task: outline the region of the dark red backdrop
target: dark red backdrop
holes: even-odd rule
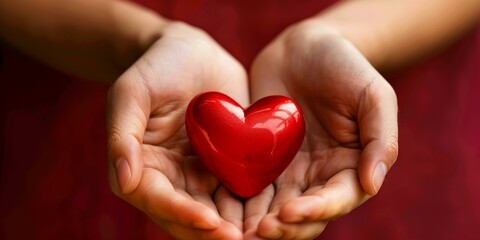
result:
[[[142,239],[165,238],[154,224],[141,213],[111,194],[107,183],[106,170],[106,140],[104,127],[105,99],[108,87],[68,76],[43,65],[7,47],[2,47],[3,57],[0,67],[0,152],[1,156],[0,207],[1,224],[0,239]],[[396,90],[399,98],[400,156],[378,196],[345,217],[331,223],[319,239],[478,239],[480,222],[480,157],[480,28],[477,28],[440,55],[417,66],[387,77]],[[287,25],[318,12],[334,1],[284,1],[264,0],[254,4],[247,1],[165,1],[145,0],[140,2],[168,17],[185,21],[203,28],[247,67],[260,49]]]

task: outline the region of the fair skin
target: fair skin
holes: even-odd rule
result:
[[[249,200],[245,207],[245,237],[253,239],[311,239],[320,234],[329,221],[345,215],[377,193],[383,182],[386,173],[395,162],[398,152],[398,138],[396,97],[394,91],[377,70],[389,70],[410,64],[443,48],[477,23],[480,19],[480,2],[472,0],[460,1],[348,1],[342,2],[311,18],[289,27],[268,45],[254,61],[250,74],[251,97],[253,101],[267,95],[278,94],[289,96],[296,100],[304,111],[307,129],[304,145],[288,168],[272,185],[259,195]]]
[[[242,239],[243,204],[227,190],[199,164],[188,143],[185,132],[183,117],[186,106],[193,96],[203,91],[221,91],[231,96],[244,106],[249,104],[247,73],[241,65],[203,31],[187,24],[167,20],[150,11],[132,3],[119,1],[93,0],[68,2],[60,1],[20,1],[1,1],[1,38],[24,52],[65,72],[105,82],[116,82],[110,89],[107,110],[108,117],[107,121],[109,156],[109,173],[111,186],[114,193],[134,206],[143,211],[164,230],[175,238],[182,239]],[[14,14],[25,10],[26,15]]]
[[[158,41],[130,68],[120,76],[110,91],[109,100],[108,124],[111,166],[110,171],[110,181],[116,194],[146,213],[167,232],[179,239],[242,239],[242,219],[235,216],[242,216],[242,202],[220,186],[219,181],[208,172],[192,151],[188,141],[183,120],[189,100],[199,93],[207,91],[219,91],[228,94],[243,104],[248,104],[247,76],[240,64],[229,55],[204,33],[181,23],[174,23],[165,28],[164,37]]]
[[[377,71],[393,69],[412,63],[446,46],[473,26],[480,16],[480,2],[476,0],[383,1],[379,0],[344,1],[317,15],[287,28],[260,53],[253,64],[249,80],[242,66],[203,31],[188,25],[167,20],[152,12],[131,3],[119,1],[10,1],[2,0],[0,8],[1,39],[18,49],[65,72],[109,82],[116,80],[109,93],[107,113],[110,183],[115,194],[143,211],[164,230],[178,239],[308,239],[321,234],[328,221],[347,214],[379,191],[386,173],[392,166],[398,153],[397,107],[395,92]],[[305,115],[307,132],[303,146],[287,170],[271,185],[258,195],[243,202],[234,196],[200,165],[188,142],[183,124],[184,111],[189,100],[198,93],[211,90],[225,92],[244,106],[264,96],[278,94],[289,96],[299,103]]]
[[[393,165],[398,153],[397,140],[398,135],[396,97],[392,88],[351,43],[336,34],[325,32],[288,33],[295,35],[300,33],[305,44],[292,43],[293,39],[287,39],[284,46],[270,45],[257,59],[252,68],[251,91],[253,100],[273,94],[281,94],[297,100],[303,110],[307,127],[304,145],[286,171],[274,182],[273,187],[249,201],[258,201],[251,207],[246,204],[246,216],[260,212],[265,214],[262,219],[258,216],[248,220],[247,232],[257,227],[261,237],[277,239],[281,237],[288,239],[309,239],[317,235],[325,226],[328,220],[344,215],[371,197],[363,190],[360,177],[365,177],[364,182],[374,193],[379,190],[387,170]],[[372,177],[363,175],[358,170],[362,165],[365,169],[377,171]],[[289,34],[280,37],[290,38]],[[319,58],[311,56],[323,56]]]

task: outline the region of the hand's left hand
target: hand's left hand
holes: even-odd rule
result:
[[[110,91],[107,109],[108,113],[107,124],[109,136],[109,167],[111,187],[115,194],[144,212],[163,229],[176,239],[242,239],[243,206],[241,202],[222,186],[218,180],[210,174],[192,150],[184,125],[188,102],[197,94],[208,91],[218,91],[226,93],[244,105],[248,103],[247,79],[243,67],[207,34],[199,29],[181,22],[170,22],[164,27],[162,36],[115,82]]]
[[[330,220],[346,214],[377,193],[382,185],[385,175],[394,163],[398,154],[397,105],[395,92],[385,79],[378,73],[352,44],[335,32],[311,22],[304,22],[288,29],[264,49],[253,64],[251,74],[251,95],[254,101],[268,95],[284,95],[295,99],[303,110],[307,127],[306,136],[302,147],[288,168],[271,186],[255,197],[246,202],[244,227],[247,238],[296,239],[310,239],[320,234]]]

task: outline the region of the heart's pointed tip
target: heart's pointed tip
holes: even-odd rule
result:
[[[250,185],[250,187],[244,187],[241,189],[237,189],[233,188],[231,189],[229,188],[230,191],[237,196],[243,199],[248,199],[254,197],[259,194],[267,188],[273,181],[269,181],[268,183],[258,184],[255,186]]]
[[[262,191],[257,191],[259,192],[255,192],[251,193],[252,192],[246,193],[235,193],[234,191],[234,194],[243,199],[248,199],[253,197],[260,193]]]

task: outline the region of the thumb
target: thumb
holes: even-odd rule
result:
[[[122,75],[112,87],[109,92],[107,104],[107,122],[108,144],[108,154],[109,162],[114,170],[111,175],[110,182],[113,190],[117,193],[128,194],[136,189],[141,179],[143,165],[142,150],[142,144],[145,131],[150,110],[150,101],[148,92],[141,82],[131,81],[135,76],[128,72]]]
[[[359,177],[363,188],[368,194],[373,195],[377,194],[383,182],[387,172],[395,162],[398,155],[398,148],[397,101],[395,93],[392,87],[382,77],[368,86],[361,99],[358,111],[358,117],[360,132],[360,137],[363,148],[359,165]]]

